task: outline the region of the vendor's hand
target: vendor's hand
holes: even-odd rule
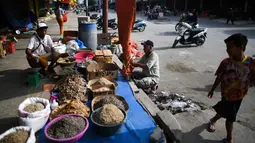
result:
[[[214,93],[214,91],[212,90],[210,91],[209,92],[207,96],[209,97],[207,98],[212,98]]]

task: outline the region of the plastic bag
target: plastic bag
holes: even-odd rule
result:
[[[30,133],[28,138],[26,142],[27,143],[35,143],[36,141],[35,133],[32,128],[23,126],[17,126],[19,127],[15,127],[8,130],[2,134],[0,136],[0,140],[4,139],[3,138],[11,133],[13,133],[19,130],[29,131]]]
[[[23,126],[27,126],[32,128],[34,131],[35,132],[36,132],[42,128],[43,128],[43,126],[47,123],[49,116],[49,114],[41,117],[33,118],[27,118],[19,117],[19,125]]]
[[[36,97],[32,98],[28,98],[22,102],[19,106],[18,111],[19,117],[28,118],[44,117],[47,115],[49,115],[51,111],[50,112],[50,107],[49,100],[43,98],[39,98]],[[27,112],[23,110],[27,105],[34,103],[37,103],[35,102],[39,102],[44,104],[45,108],[43,110],[31,113]]]
[[[67,50],[67,53],[70,55],[74,55],[72,54],[76,53],[76,51],[78,51],[80,49],[76,41],[74,40],[70,40],[72,41],[68,41],[66,46]]]

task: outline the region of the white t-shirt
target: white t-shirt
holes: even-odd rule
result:
[[[47,54],[46,50],[45,52],[44,46],[46,47],[51,48],[53,47],[53,42],[50,36],[49,35],[45,35],[44,39],[41,39],[41,38],[38,39],[36,36],[31,37],[31,39],[30,40],[27,48],[32,50],[36,48],[38,48],[33,52],[31,53],[38,56],[39,56]],[[41,43],[42,43],[39,47],[39,43],[40,45],[39,39],[40,39]],[[44,45],[43,47],[43,43]]]

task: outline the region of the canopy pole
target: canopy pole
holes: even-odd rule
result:
[[[103,0],[103,33],[108,33],[108,0]]]
[[[34,12],[36,16],[36,17],[37,29],[39,25],[39,24],[37,11],[36,0],[33,0],[34,8]]]

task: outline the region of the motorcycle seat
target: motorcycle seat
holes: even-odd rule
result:
[[[196,32],[200,32],[205,30],[205,28],[197,28],[192,30],[192,31]]]

